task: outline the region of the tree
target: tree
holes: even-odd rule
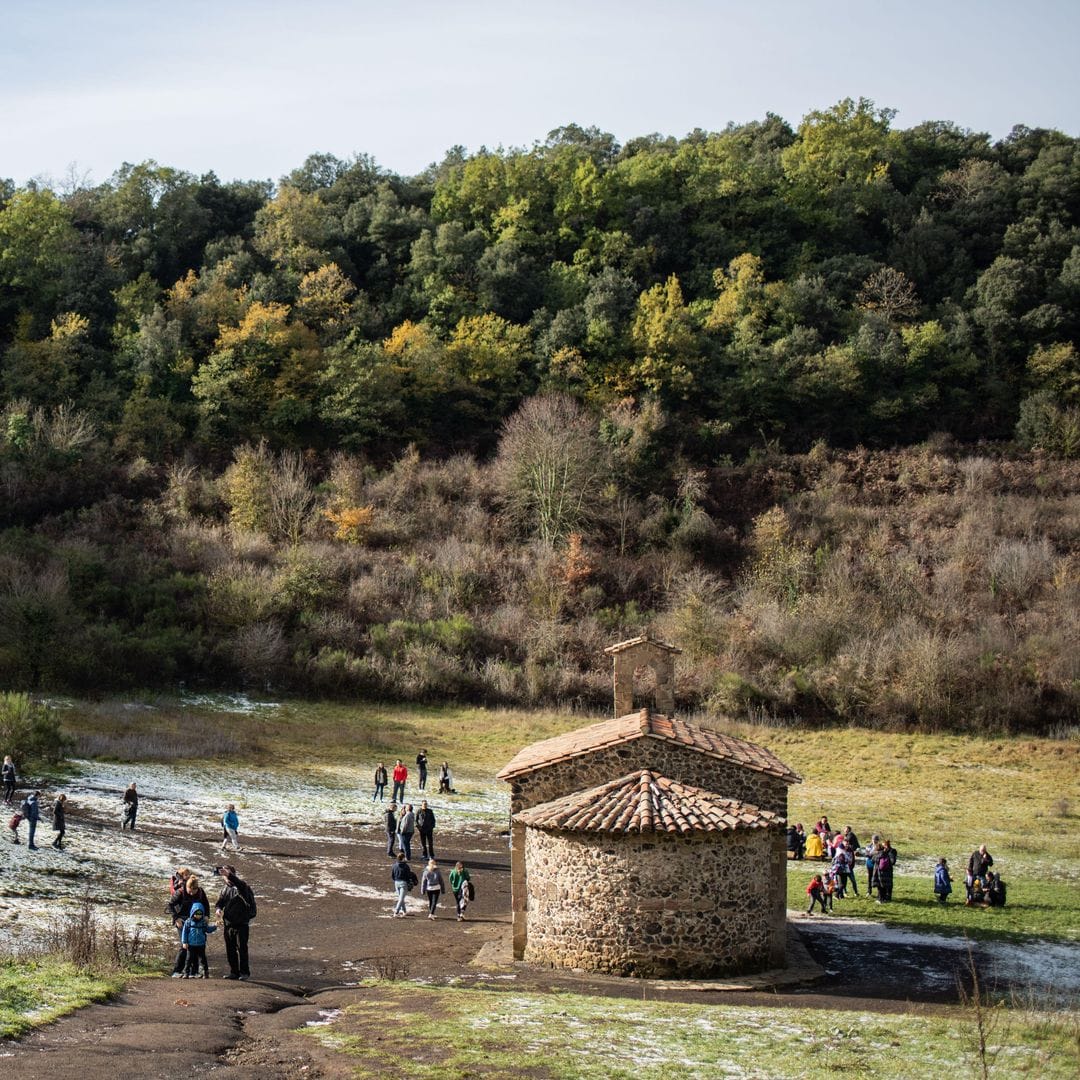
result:
[[[887,266],[875,272],[864,281],[857,298],[857,306],[865,311],[877,312],[889,323],[911,318],[918,312],[919,302],[914,284],[900,270]]]
[[[534,534],[549,547],[586,526],[600,510],[601,487],[608,468],[606,454],[599,440],[595,423],[573,399],[563,394],[549,394],[528,399],[503,425],[495,469],[507,514],[514,523]]]
[[[636,356],[629,369],[626,390],[644,389],[663,398],[685,398],[693,387],[699,354],[697,340],[690,312],[684,303],[681,287],[677,278],[672,274],[664,284],[658,284],[640,295],[631,330],[631,338]]]

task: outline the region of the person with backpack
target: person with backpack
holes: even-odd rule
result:
[[[940,857],[934,872],[934,883],[933,890],[939,902],[943,904],[947,902],[948,895],[952,892],[952,881],[946,859]]]
[[[39,791],[32,791],[23,801],[20,808],[22,815],[28,824],[28,850],[36,851],[35,836],[37,825],[40,819]]]
[[[229,973],[222,977],[227,979],[245,981],[250,978],[249,955],[249,924],[257,915],[257,903],[253,892],[249,885],[238,876],[234,866],[224,865],[214,871],[222,877],[224,885],[215,906],[216,911],[222,920]]]
[[[455,900],[458,921],[464,920],[466,909],[475,892],[469,872],[459,860],[449,874],[449,884]]]
[[[396,901],[393,911],[393,917],[405,917],[407,913],[407,893],[417,885],[417,878],[406,859],[404,852],[398,852],[397,859],[391,871],[391,878],[394,884],[396,893]]]
[[[877,873],[878,903],[891,902],[893,890],[894,867],[897,860],[897,854],[891,845],[891,841],[886,839],[881,846],[877,862]]]
[[[217,927],[208,921],[202,903],[197,902],[192,904],[189,916],[183,925],[181,933],[182,948],[186,953],[186,964],[183,978],[197,978],[200,964],[202,968],[201,978],[209,979],[209,969],[206,954],[207,934],[216,932]]]
[[[5,755],[0,773],[0,777],[3,783],[3,802],[7,805],[12,805],[14,801],[14,795],[17,777],[16,769],[11,755]]]

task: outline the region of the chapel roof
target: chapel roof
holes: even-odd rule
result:
[[[604,649],[605,654],[614,655],[634,647],[647,643],[677,655],[683,651],[678,647],[658,640],[646,634],[611,645]]]
[[[740,801],[722,798],[700,788],[680,783],[650,770],[638,770],[606,784],[572,794],[534,807],[515,815],[514,821],[545,830],[621,834],[683,834],[764,828],[781,825],[783,821],[780,815]]]
[[[610,719],[526,746],[497,774],[499,779],[509,780],[537,769],[603,749],[627,743],[642,737],[653,738],[683,746],[710,756],[731,761],[746,768],[778,777],[787,783],[799,783],[802,779],[770,751],[749,741],[703,728],[684,720],[655,713],[646,708],[617,718]]]

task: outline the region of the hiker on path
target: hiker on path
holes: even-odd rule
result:
[[[216,932],[217,927],[206,918],[206,910],[201,902],[192,903],[189,918],[184,922],[181,932],[181,945],[186,954],[186,964],[183,978],[197,978],[200,965],[202,969],[201,978],[209,979],[209,969],[206,954],[207,934]]]
[[[418,883],[415,875],[406,859],[404,852],[397,855],[397,860],[391,870],[391,877],[395,887],[396,895],[396,901],[393,911],[393,917],[405,917],[407,913],[407,892]]]
[[[408,772],[407,768],[399,758],[393,771],[393,784],[392,801],[400,803],[404,801],[405,785],[408,776]]]
[[[440,871],[434,859],[430,859],[421,878],[421,893],[427,896],[429,904],[428,920],[434,920],[436,916],[435,912],[441,895],[445,888],[445,884]]]
[[[63,840],[66,829],[65,814],[66,794],[60,793],[55,801],[52,812],[53,830],[56,834],[51,846],[59,850],[63,849]]]
[[[202,904],[205,913],[210,911],[210,905],[207,896],[199,881],[198,877],[185,868],[181,868],[173,877],[173,882],[176,886],[166,907],[166,912],[178,934],[179,949],[174,962],[171,977],[176,978],[182,977],[187,967],[187,953],[183,946],[183,928],[189,917],[194,904]]]
[[[248,946],[250,921],[255,918],[257,911],[256,901],[250,886],[238,876],[233,865],[224,865],[220,869],[224,885],[215,907],[222,920],[227,959],[230,971],[223,978],[244,981],[250,978]]]
[[[5,755],[0,773],[0,777],[3,783],[3,802],[7,805],[12,805],[14,800],[14,795],[17,777],[16,768],[13,762],[11,755]]]
[[[418,770],[418,789],[422,791],[426,788],[427,774],[427,753],[425,749],[421,749],[416,758],[416,763]]]
[[[423,801],[420,809],[416,816],[416,827],[421,839],[422,851],[425,858],[435,858],[433,835],[436,824],[436,818],[433,810],[429,808],[427,802]]]
[[[221,848],[223,852],[227,850],[227,846],[231,840],[234,852],[241,851],[238,838],[239,819],[234,804],[230,803],[221,820],[223,831],[223,839]]]
[[[374,792],[372,797],[372,801],[383,801],[385,794],[385,790],[388,780],[388,774],[384,764],[380,762],[375,771],[374,778]]]
[[[136,783],[132,782],[126,790],[123,796],[123,814],[121,824],[122,832],[126,827],[135,832],[139,800],[139,796],[136,787]]]
[[[387,855],[394,858],[397,833],[396,803],[392,803],[386,813],[385,826],[387,837]]]
[[[411,858],[411,844],[416,822],[416,818],[412,804],[407,804],[398,818],[398,829],[399,845],[407,860]]]
[[[37,825],[40,818],[39,791],[32,791],[24,800],[20,808],[23,815],[28,824],[28,850],[39,850],[34,842]]]
[[[449,884],[455,900],[458,921],[462,921],[465,916],[465,911],[471,898],[470,893],[473,889],[469,872],[459,860],[449,874]]]

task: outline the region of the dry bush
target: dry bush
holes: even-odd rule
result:
[[[1025,604],[1040,587],[1051,579],[1054,565],[1053,553],[1047,541],[1043,538],[1040,542],[1006,541],[997,545],[990,553],[987,564],[990,591],[996,596],[1016,604]]]
[[[324,649],[340,650],[359,655],[364,649],[364,631],[362,626],[343,612],[332,610],[321,610],[309,615],[304,622],[304,632],[308,643],[316,651]]]
[[[272,568],[233,560],[213,572],[208,579],[204,601],[208,618],[217,626],[231,628],[247,626],[265,619],[274,611],[278,603],[278,584]]]
[[[230,660],[247,680],[269,684],[282,675],[290,651],[282,628],[276,621],[259,621],[239,628],[233,636],[230,645]]]
[[[994,484],[996,469],[993,461],[983,456],[976,456],[963,459],[957,464],[962,480],[964,490],[969,493],[980,493],[991,490]]]
[[[169,530],[166,539],[168,557],[181,572],[210,574],[231,562],[234,556],[233,540],[230,531],[224,526],[189,523]]]
[[[217,517],[225,509],[218,486],[210,475],[203,470],[193,465],[175,463],[167,467],[165,487],[160,498],[160,505],[168,517],[177,522],[184,523],[206,517]]]

